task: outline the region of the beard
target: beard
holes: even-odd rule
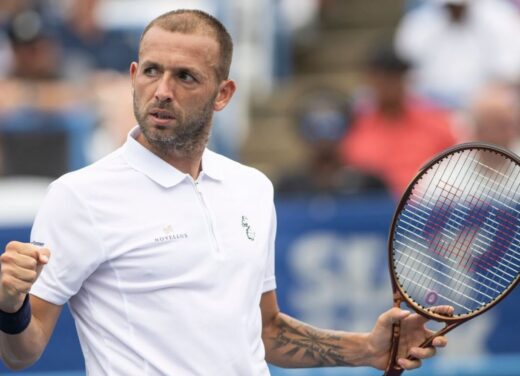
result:
[[[163,102],[156,101],[150,107],[161,109],[168,111],[174,115],[176,124],[173,128],[162,132],[157,130],[150,124],[145,121],[148,114],[148,109],[143,114],[139,109],[138,104],[139,100],[134,91],[133,100],[133,106],[134,114],[143,135],[146,140],[156,152],[162,155],[167,155],[173,152],[184,157],[189,157],[203,150],[208,143],[213,113],[213,106],[216,95],[207,102],[197,112],[192,112],[184,117],[179,114],[170,102],[163,101]]]

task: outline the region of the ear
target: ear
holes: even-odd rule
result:
[[[236,86],[233,80],[226,80],[222,81],[219,87],[219,91],[215,100],[214,105],[214,111],[219,111],[226,107],[233,95],[236,89]]]
[[[135,79],[138,69],[138,63],[136,62],[132,62],[129,69],[130,76],[132,84],[132,88],[134,85]]]

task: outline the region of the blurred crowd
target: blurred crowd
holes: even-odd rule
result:
[[[0,65],[0,173],[7,176],[31,175],[56,177],[68,171],[82,167],[120,144],[126,131],[133,125],[130,87],[126,74],[129,62],[136,59],[139,34],[135,28],[104,28],[96,12],[99,1],[93,0],[69,1],[65,2],[18,0],[8,0],[0,2],[0,54],[2,61]]]
[[[439,152],[459,143],[474,141],[490,143],[516,152],[520,151],[520,43],[520,12],[519,3],[506,0],[425,0],[407,2],[392,38],[373,45],[364,60],[362,84],[347,93],[338,93],[336,99],[328,101],[328,106],[305,104],[306,113],[302,116],[300,109],[294,120],[300,137],[306,145],[308,160],[302,171],[282,175],[278,185],[280,194],[329,193],[333,186],[336,194],[347,194],[383,191],[395,198],[399,198],[421,166]],[[350,103],[347,107],[337,105],[338,98],[348,98]],[[313,101],[320,103],[331,97],[330,92]],[[379,179],[383,184],[373,184],[373,178]],[[340,115],[342,127],[335,126]],[[331,116],[331,108],[335,108],[336,116]],[[345,182],[351,185],[346,189]]]
[[[96,160],[121,145],[135,122],[132,109],[132,97],[128,71],[131,62],[136,60],[139,41],[142,30],[151,19],[169,10],[186,7],[197,8],[215,15],[224,22],[232,34],[235,42],[235,62],[232,68],[232,76],[238,82],[240,89],[231,105],[216,117],[210,147],[235,159],[248,125],[248,101],[254,89],[256,95],[269,93],[275,79],[282,79],[290,75],[290,34],[313,22],[317,1],[307,1],[308,6],[300,6],[299,16],[288,13],[292,0],[274,1],[190,0],[1,0],[0,5],[0,176],[44,176],[54,178]],[[251,19],[265,14],[263,25],[252,23]]]
[[[54,177],[86,165],[121,145],[134,124],[130,83],[127,72],[130,62],[136,59],[141,30],[149,20],[161,12],[177,7],[197,7],[216,15],[230,28],[236,47],[232,77],[239,81],[237,97],[232,106],[217,117],[210,145],[213,149],[233,158],[239,158],[241,145],[249,125],[248,104],[252,95],[268,95],[277,82],[290,80],[292,73],[291,48],[298,37],[316,27],[320,10],[334,0],[282,1],[248,1],[40,0],[1,0],[0,5],[0,177],[24,175]],[[305,146],[306,156],[299,169],[284,172],[274,183],[280,196],[317,194],[348,195],[382,191],[398,198],[423,163],[440,151],[458,143],[475,140],[492,143],[515,151],[519,151],[520,119],[520,2],[508,0],[423,0],[406,2],[392,40],[375,44],[364,60],[362,84],[346,92],[323,87],[301,94],[301,100],[295,107],[293,121],[298,134]],[[263,11],[265,21],[255,27],[245,15],[254,16]]]

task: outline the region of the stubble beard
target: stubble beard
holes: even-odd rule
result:
[[[176,126],[167,134],[162,134],[155,132],[153,128],[146,123],[146,117],[147,113],[143,114],[139,111],[138,104],[138,99],[134,92],[133,104],[134,114],[140,129],[144,137],[156,153],[160,155],[166,156],[174,154],[180,157],[190,158],[202,153],[209,140],[211,125],[213,114],[213,98],[204,105],[197,113],[193,113],[183,119],[176,116]],[[173,113],[172,106],[166,102],[157,102],[153,107],[167,110]]]

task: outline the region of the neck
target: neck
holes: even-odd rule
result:
[[[162,148],[150,143],[141,133],[137,138],[138,142],[172,166],[178,170],[191,176],[195,180],[197,179],[202,169],[202,155],[205,148],[205,144],[192,149],[188,151],[182,150],[178,150],[174,148]]]
[[[405,107],[403,101],[399,100],[400,101],[388,102],[384,103],[386,102],[379,103],[379,104],[378,108],[381,113],[389,117],[397,117],[403,114],[404,112]]]

